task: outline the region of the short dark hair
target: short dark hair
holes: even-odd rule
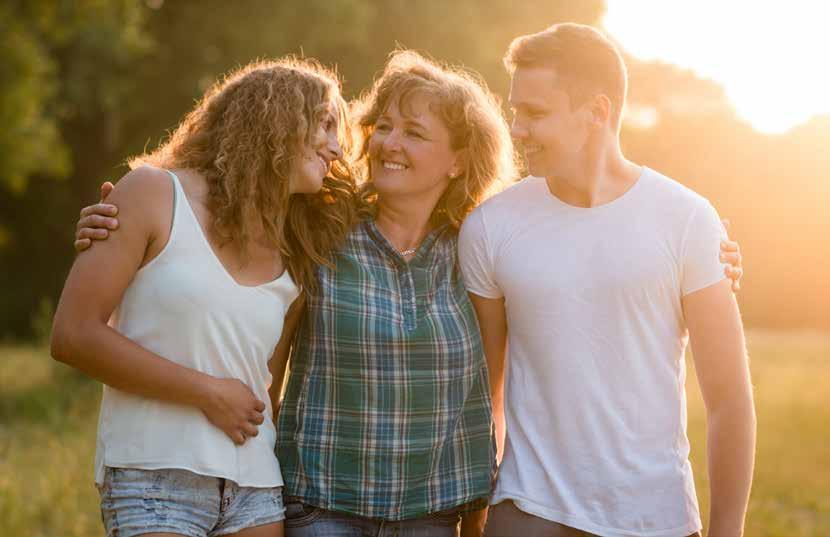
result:
[[[619,50],[607,37],[591,26],[573,23],[560,23],[552,26],[538,33],[521,36],[512,41],[503,60],[506,67],[511,74],[518,68],[542,66],[551,67],[563,79],[563,83],[573,105],[581,102],[597,92],[604,94],[609,98],[612,106],[612,118],[618,128],[627,93],[627,71]]]

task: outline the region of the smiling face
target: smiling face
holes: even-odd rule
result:
[[[342,150],[338,138],[338,115],[335,103],[330,102],[310,127],[310,132],[291,169],[289,180],[289,193],[316,193],[322,188],[324,179],[329,173],[332,161],[342,158]]]
[[[511,128],[511,134],[527,160],[528,169],[531,175],[542,177],[554,177],[569,173],[583,161],[590,134],[591,112],[585,103],[572,109],[572,102],[562,82],[551,67],[520,67],[513,72],[509,100],[514,116]]]
[[[434,205],[450,183],[451,177],[459,173],[457,152],[452,149],[450,132],[444,122],[431,108],[435,100],[423,91],[409,94],[405,99],[396,98],[390,99],[387,109],[380,115],[375,123],[369,140],[368,151],[371,180],[378,193],[383,196],[412,196],[419,200],[428,200]]]

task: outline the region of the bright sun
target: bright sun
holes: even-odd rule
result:
[[[791,0],[787,3],[738,0],[608,0],[604,28],[632,55],[645,60],[657,59],[692,69],[703,77],[712,79],[723,85],[737,112],[759,130],[766,132],[783,132],[817,114],[830,113],[830,18],[830,0]]]

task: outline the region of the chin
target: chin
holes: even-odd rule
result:
[[[320,178],[318,179],[312,179],[305,183],[299,191],[298,193],[305,194],[314,194],[318,192],[323,188],[324,178]]]
[[[549,170],[540,164],[536,163],[537,164],[528,163],[527,168],[528,172],[531,176],[538,177],[545,177],[549,174]]]
[[[400,181],[396,181],[393,179],[381,177],[377,177],[372,179],[372,183],[377,191],[380,193],[388,192],[389,193],[393,193],[401,190],[401,186]]]

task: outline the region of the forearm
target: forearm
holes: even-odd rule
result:
[[[488,508],[486,507],[476,511],[467,512],[462,515],[460,533],[460,537],[480,537],[483,533],[487,515]]]
[[[756,420],[752,399],[750,397],[709,413],[707,421],[708,459],[711,502],[709,532],[709,537],[730,537],[742,535],[753,473],[756,435]]]
[[[272,377],[269,389],[269,395],[272,405],[272,417],[275,425],[277,421],[281,404],[282,394],[287,366],[298,324],[304,308],[304,299],[301,297],[290,307],[285,319],[282,334],[268,365]]]
[[[214,377],[180,365],[147,350],[124,336],[103,322],[91,320],[63,328],[58,322],[53,332],[52,353],[55,358],[114,388],[137,395],[200,408],[208,396],[209,381]]]
[[[506,428],[504,410],[504,375],[506,348],[506,334],[505,330],[499,330],[495,337],[485,337],[485,353],[487,358],[493,416],[497,446],[497,458],[500,463],[503,453]]]
[[[490,384],[490,391],[497,444],[497,457],[500,462],[505,434],[504,403],[504,390],[505,360],[507,348],[507,328],[506,313],[503,299],[488,299],[470,292],[469,296],[476,311],[479,324]]]
[[[497,459],[500,464],[503,453],[506,428],[504,409],[504,392],[503,383],[499,385],[491,387],[491,395],[493,416],[497,447]]]
[[[755,418],[751,378],[739,310],[728,281],[723,281],[685,296],[683,302],[696,371],[707,414],[708,456],[711,510],[710,514],[709,535],[713,537],[732,537],[742,535],[754,464],[755,436]]]

